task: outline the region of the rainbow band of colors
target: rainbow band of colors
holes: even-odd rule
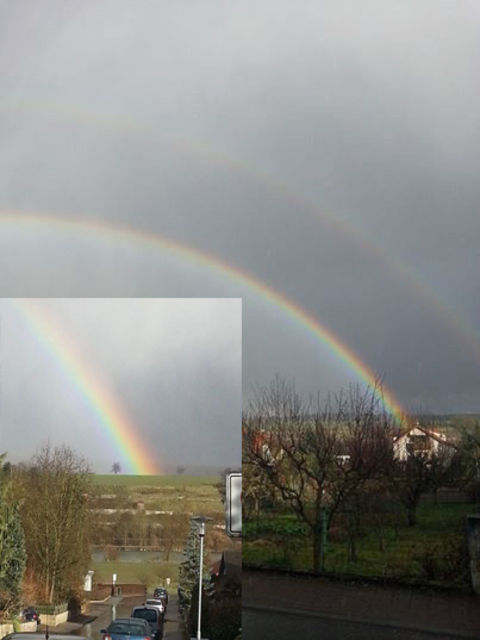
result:
[[[59,362],[73,385],[92,409],[114,448],[126,462],[130,473],[141,475],[154,475],[161,472],[159,461],[154,460],[148,449],[141,440],[138,430],[127,415],[120,403],[109,390],[105,383],[84,359],[70,339],[55,321],[35,304],[25,300],[16,300],[15,304],[29,330],[49,353],[54,355]]]
[[[309,214],[313,220],[321,220],[342,234],[353,246],[357,246],[373,257],[389,272],[406,285],[410,293],[416,296],[420,303],[429,307],[434,314],[436,321],[442,323],[462,344],[467,354],[474,354],[480,361],[480,342],[477,331],[465,319],[459,316],[457,308],[449,306],[421,278],[421,274],[414,270],[410,264],[402,261],[373,240],[371,235],[359,226],[334,213],[318,207],[317,203],[308,199],[298,187],[282,178],[278,178],[260,166],[252,164],[251,159],[246,160],[213,147],[209,141],[198,140],[171,132],[159,131],[157,127],[148,125],[143,121],[131,118],[128,114],[109,111],[100,111],[81,104],[6,97],[0,101],[0,110],[4,110],[17,114],[21,112],[32,113],[36,119],[43,113],[56,122],[60,119],[72,120],[83,125],[98,127],[103,131],[111,129],[130,135],[141,136],[150,142],[169,144],[170,148],[189,157],[220,168],[225,168],[255,181],[266,188],[274,195]]]
[[[170,252],[195,264],[201,265],[220,273],[241,284],[282,310],[302,325],[323,343],[365,383],[372,388],[385,408],[400,424],[404,423],[405,413],[392,391],[384,385],[379,388],[377,377],[367,364],[362,361],[351,349],[313,315],[293,301],[245,271],[203,251],[179,243],[158,233],[148,233],[123,225],[112,224],[98,220],[65,218],[47,214],[3,213],[0,217],[0,224],[17,228],[22,225],[29,226],[39,226],[56,230],[72,231],[101,237],[118,242],[135,243],[146,247]],[[133,444],[135,440],[125,426],[116,428],[116,421],[111,419],[110,411],[117,418],[114,408],[119,409],[109,397],[102,398],[95,396],[94,401],[98,403],[99,410],[106,413],[107,422],[113,434],[123,441]],[[142,465],[141,455],[137,452],[135,457],[137,467]],[[79,378],[84,382],[85,377],[80,374]],[[76,375],[79,368],[74,366]],[[124,424],[119,416],[120,425]],[[71,365],[76,363],[70,360]]]

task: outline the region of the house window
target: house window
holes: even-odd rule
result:
[[[432,444],[430,438],[426,435],[417,435],[413,436],[410,436],[409,440],[406,446],[407,451],[409,454],[423,452],[427,452],[431,450]]]

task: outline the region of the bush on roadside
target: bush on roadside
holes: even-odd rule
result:
[[[424,545],[420,552],[413,557],[419,562],[423,575],[427,580],[437,582],[447,582],[451,584],[466,585],[469,579],[468,556],[468,551],[466,548],[466,542],[462,543],[461,539],[452,537],[448,537],[434,544],[429,543]]]
[[[206,636],[211,640],[234,640],[238,635],[239,630],[241,626],[241,600],[236,598],[230,598],[213,603],[209,609],[209,624],[206,630]]]
[[[86,601],[84,593],[78,592],[72,592],[68,601],[68,609],[70,617],[75,617],[82,613],[82,608]]]

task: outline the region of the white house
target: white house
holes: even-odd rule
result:
[[[417,424],[394,438],[393,446],[395,459],[405,460],[411,455],[421,455],[427,457],[438,454],[443,446],[453,446],[447,440],[446,435],[438,431],[430,430],[420,426],[417,421]]]

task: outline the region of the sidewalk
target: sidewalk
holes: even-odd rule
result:
[[[106,611],[107,608],[118,604],[123,599],[120,597],[110,597],[102,602],[90,602],[88,608],[88,613],[80,614],[74,618],[54,627],[49,626],[49,632],[53,634],[69,634],[77,631],[87,624],[91,622]],[[37,631],[40,632],[45,631],[46,627],[44,624],[38,626]]]
[[[178,612],[178,600],[176,596],[171,596],[168,606],[164,628],[164,640],[185,640],[186,636],[186,632],[184,630],[184,624],[182,619]]]
[[[480,637],[480,597],[454,593],[446,593],[395,586],[352,583],[343,583],[317,577],[301,577],[296,575],[244,570],[243,579],[243,604],[255,607],[263,607],[320,614],[346,620],[369,621],[394,626],[436,632],[453,632],[470,637]]]

